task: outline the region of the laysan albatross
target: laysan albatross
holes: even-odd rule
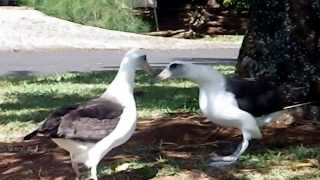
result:
[[[146,55],[139,49],[133,49],[126,53],[120,65],[117,75],[104,93],[99,97],[79,105],[64,107],[53,112],[45,119],[40,127],[23,138],[27,140],[35,136],[48,136],[60,147],[68,151],[70,154],[72,166],[79,180],[80,175],[78,164],[82,163],[91,169],[91,178],[97,180],[97,166],[101,159],[112,149],[126,142],[132,135],[135,129],[137,118],[136,105],[133,93],[136,68],[142,68],[151,73],[151,69],[146,59]]]
[[[277,91],[273,89],[268,89],[271,85],[258,83],[237,79],[227,79],[221,74],[209,66],[193,64],[189,62],[176,61],[169,64],[157,77],[162,80],[173,78],[184,78],[192,81],[199,85],[199,105],[202,112],[209,120],[219,125],[226,127],[231,127],[240,129],[242,133],[243,139],[242,143],[238,146],[236,151],[232,154],[228,156],[212,156],[209,165],[214,166],[228,165],[237,161],[240,156],[247,148],[251,139],[260,139],[262,136],[259,127],[265,123],[269,122],[281,112]],[[256,118],[253,116],[261,116],[260,118]],[[270,103],[276,104],[271,107]]]

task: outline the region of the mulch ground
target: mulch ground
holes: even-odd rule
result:
[[[143,158],[151,161],[157,158],[161,155],[169,159],[174,159],[182,162],[180,167],[186,171],[186,179],[200,179],[204,173],[197,169],[199,161],[205,160],[210,152],[214,151],[221,154],[226,154],[231,153],[236,146],[241,140],[241,136],[238,130],[218,127],[199,116],[185,113],[173,114],[165,118],[151,119],[140,119],[136,133],[127,144],[120,147],[111,152],[101,163],[106,164],[110,163],[116,160]],[[55,180],[74,179],[74,174],[72,170],[68,153],[58,147],[50,140],[43,138],[39,138],[31,141],[7,143],[0,143],[0,179],[5,180],[28,179]],[[317,122],[299,119],[298,120],[287,115],[281,119],[263,128],[263,139],[253,141],[248,151],[253,151],[260,150],[264,148],[286,148],[291,145],[297,145],[301,144],[307,146],[320,144],[320,126]],[[238,179],[224,170],[207,171],[205,175],[207,179]],[[128,172],[124,171],[108,177],[103,177],[100,179],[145,179],[134,171]],[[174,179],[174,177],[161,177],[157,179]]]
[[[209,19],[203,24],[201,26],[196,32],[204,35],[208,35],[212,36],[219,35],[242,35],[246,33],[248,25],[249,19],[249,15],[247,11],[241,12],[234,12],[229,10],[219,9],[207,9],[207,12],[211,15]],[[156,35],[168,37],[184,37],[185,32],[189,30],[189,26],[185,19],[188,13],[191,13],[187,10],[183,10],[174,12],[164,10],[159,16],[159,26],[160,32],[151,33],[152,35]]]

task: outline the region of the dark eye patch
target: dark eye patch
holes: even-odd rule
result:
[[[180,66],[182,65],[180,64],[174,63],[170,65],[169,69],[171,70],[175,69]]]
[[[146,55],[142,55],[142,58],[145,62],[147,60],[147,56]]]

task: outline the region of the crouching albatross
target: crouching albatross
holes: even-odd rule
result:
[[[68,151],[70,154],[72,166],[79,180],[81,175],[77,164],[82,163],[91,169],[91,178],[97,180],[97,166],[101,159],[112,149],[126,142],[131,137],[135,130],[137,118],[136,105],[133,93],[134,86],[135,72],[137,68],[143,68],[150,73],[151,69],[146,59],[146,55],[139,49],[134,49],[127,52],[120,65],[117,75],[105,92],[99,97],[82,104],[62,108],[55,111],[48,116],[39,128],[24,137],[27,140],[35,136],[48,136],[60,147]]]
[[[168,65],[158,76],[159,79],[180,78],[185,78],[191,80],[199,85],[199,105],[203,114],[211,121],[222,126],[237,128],[241,130],[243,138],[242,142],[234,153],[228,156],[217,156],[211,155],[209,166],[220,166],[232,164],[237,161],[240,156],[247,148],[251,139],[258,139],[262,138],[259,126],[271,121],[276,116],[282,112],[279,104],[279,98],[276,90],[271,88],[267,85],[236,79],[227,79],[221,74],[209,66],[203,65],[198,65],[187,62],[175,61]],[[270,103],[276,104],[272,109]],[[262,116],[256,119],[253,115]],[[255,89],[250,89],[250,87]],[[269,113],[269,115],[264,115]]]

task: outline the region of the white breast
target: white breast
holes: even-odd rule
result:
[[[219,125],[225,126],[228,127],[233,127],[238,126],[239,123],[238,120],[233,118],[232,114],[234,109],[238,106],[233,94],[229,93],[225,91],[216,92],[210,91],[209,92],[202,89],[201,91],[200,89],[199,101],[199,105],[202,112],[208,119],[209,120]]]

